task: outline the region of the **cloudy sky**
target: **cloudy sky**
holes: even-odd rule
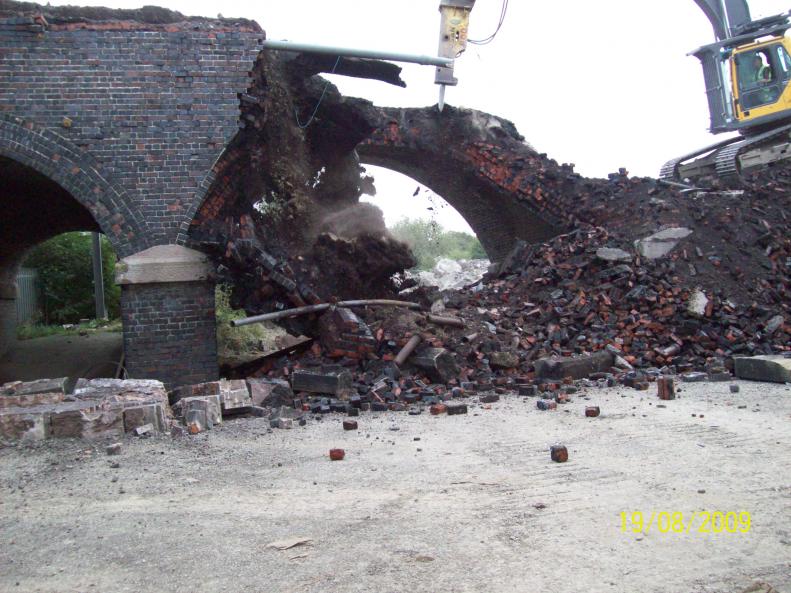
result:
[[[710,24],[693,0],[603,0],[595,2],[588,0],[511,0],[505,23],[494,42],[486,46],[470,46],[455,67],[460,86],[448,89],[446,101],[450,104],[484,110],[512,120],[531,145],[560,162],[575,163],[578,173],[603,177],[623,166],[633,175],[656,175],[664,161],[714,141],[707,129],[709,121],[701,69],[697,60],[686,53],[714,40]],[[150,2],[192,15],[248,17],[259,22],[269,38],[410,53],[436,55],[439,29],[438,0],[263,0],[255,2],[236,0],[149,0],[145,3],[125,0],[69,0],[50,4],[76,4],[134,8]],[[344,94],[364,97],[380,105],[421,106],[436,104],[438,92],[431,67],[404,65],[405,89],[370,81],[330,77]],[[430,192],[411,197],[418,183],[394,173],[375,168],[379,196],[371,200],[383,208],[389,223],[403,216],[435,216],[445,227],[463,228],[465,224],[437,199],[433,204],[424,199]],[[496,26],[503,0],[478,0],[471,16],[470,39],[485,38]],[[773,15],[789,9],[787,0],[750,0],[753,17]]]

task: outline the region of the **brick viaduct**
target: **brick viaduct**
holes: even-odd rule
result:
[[[212,267],[190,242],[190,229],[201,206],[216,190],[233,138],[239,133],[240,97],[247,92],[264,33],[254,21],[191,19],[159,9],[145,9],[124,20],[122,10],[92,20],[33,5],[0,0],[0,193],[4,214],[0,221],[0,354],[8,347],[13,333],[16,270],[27,249],[67,230],[101,231],[107,236],[121,259],[117,280],[122,286],[121,304],[127,371],[132,378],[161,378],[168,386],[214,379],[217,373]],[[446,197],[472,224],[494,259],[506,253],[516,238],[539,239],[550,233],[546,223],[552,213],[527,176],[515,174],[508,167],[521,168],[532,151],[517,147],[519,163],[510,163],[493,153],[491,120],[478,122],[478,143],[456,138],[454,151],[434,142],[438,135],[465,132],[438,127],[443,121],[413,121],[408,109],[383,112],[382,126],[360,150],[361,160],[404,172]],[[452,172],[458,166],[467,167],[462,175]]]

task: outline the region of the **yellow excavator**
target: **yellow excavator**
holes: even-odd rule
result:
[[[699,180],[703,178],[717,178],[730,181],[751,170],[791,156],[791,40],[784,35],[791,26],[791,12],[753,21],[747,0],[694,0],[712,24],[717,41],[691,52],[702,64],[711,121],[710,131],[715,134],[737,131],[739,135],[672,160],[662,167],[660,178],[672,181]],[[441,23],[439,55],[449,58],[457,58],[466,49],[468,20],[476,0],[440,0]],[[451,65],[438,67],[435,82],[440,85],[440,110],[443,102],[445,85],[456,85]]]

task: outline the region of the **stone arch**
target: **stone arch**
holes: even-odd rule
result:
[[[103,175],[101,164],[89,154],[83,151],[66,139],[51,130],[38,128],[33,123],[5,114],[0,114],[0,156],[6,157],[32,169],[59,185],[90,213],[98,226],[107,237],[121,258],[148,247],[149,235],[145,221],[127,193]]]
[[[554,204],[535,191],[534,168],[523,164],[539,157],[520,137],[511,123],[485,113],[447,107],[442,115],[434,109],[392,108],[379,108],[378,128],[356,148],[361,163],[383,167],[403,174],[430,188],[443,198],[461,214],[472,228],[492,261],[501,261],[511,250],[518,239],[535,244],[556,235],[563,226]]]

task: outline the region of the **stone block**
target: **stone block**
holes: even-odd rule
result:
[[[36,393],[25,395],[0,395],[0,409],[11,408],[23,408],[34,407],[42,405],[54,405],[64,401],[64,393]]]
[[[219,381],[207,382],[189,385],[185,385],[172,390],[168,394],[170,405],[174,405],[183,398],[212,396],[216,395],[219,396],[221,392],[221,386]]]
[[[448,351],[443,348],[426,348],[417,353],[411,358],[410,362],[427,374],[432,381],[445,384],[451,380],[458,377],[460,370],[453,355]]]
[[[250,392],[251,400],[251,405],[262,407],[278,407],[286,405],[294,399],[294,394],[288,382],[283,380],[261,379],[247,379],[247,384]]]
[[[352,389],[352,377],[350,372],[345,370],[341,371],[335,371],[323,373],[304,370],[296,370],[291,377],[291,386],[294,391],[301,391],[320,394],[333,395],[339,398],[346,399],[351,395]]]
[[[220,396],[221,407],[223,411],[232,410],[248,407],[252,405],[252,400],[248,390],[247,383],[243,380],[223,380],[220,380]]]
[[[564,358],[554,357],[539,359],[534,364],[537,378],[562,380],[567,377],[574,379],[586,378],[593,373],[609,371],[613,365],[614,357],[609,351],[601,350],[588,356],[570,357]]]
[[[519,364],[519,358],[516,353],[508,351],[499,351],[497,352],[492,352],[489,356],[489,364],[492,369],[509,369],[516,368]]]
[[[746,357],[734,357],[735,374],[738,378],[743,379],[766,382],[785,383],[791,383],[791,359],[785,357],[781,355],[762,355],[764,356]]]
[[[166,432],[168,425],[166,415],[162,404],[157,403],[140,406],[125,408],[123,410],[124,431],[127,433],[131,432],[140,427],[151,424],[154,430],[158,432]]]
[[[7,383],[0,387],[0,394],[21,396],[48,393],[56,393],[67,394],[73,391],[75,382],[67,377],[63,377],[54,379],[48,378],[25,382],[17,382]]]
[[[680,227],[669,228],[639,240],[635,241],[635,246],[639,254],[648,259],[657,259],[663,257],[672,251],[678,244],[682,240],[692,234],[692,230]]]
[[[114,438],[120,438],[124,435],[123,406],[117,404],[111,405],[104,404],[100,405],[88,402],[76,402],[72,405],[65,404],[55,407],[50,416],[50,435],[54,438],[74,438],[92,440],[109,437]]]
[[[0,409],[0,437],[8,440],[25,442],[46,440],[50,433],[50,414],[47,408],[37,407],[39,408],[8,408]]]
[[[178,418],[186,419],[189,411],[195,409],[206,411],[206,422],[209,428],[216,424],[220,424],[222,420],[220,398],[219,394],[213,395],[188,397],[180,399],[173,407],[174,412]]]

